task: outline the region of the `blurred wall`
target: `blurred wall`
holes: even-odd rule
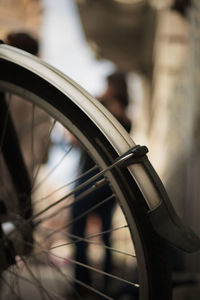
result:
[[[0,38],[3,39],[8,32],[15,30],[26,30],[31,32],[36,35],[38,35],[39,31],[42,9],[41,11],[40,0],[0,0]]]
[[[199,63],[200,57],[199,53],[200,39],[199,29],[200,5],[199,1],[193,1],[185,12],[174,10],[168,10],[159,14],[159,18],[157,36],[155,43],[154,62],[154,73],[152,85],[152,100],[148,141],[150,149],[150,157],[157,171],[161,177],[166,187],[170,197],[178,213],[189,226],[200,236],[200,203],[199,199],[200,191],[199,179],[200,173],[200,141],[199,137],[200,129],[200,106]],[[185,270],[195,272],[200,271],[200,253],[184,256]]]

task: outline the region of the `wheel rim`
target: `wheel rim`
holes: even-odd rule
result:
[[[64,140],[63,144],[65,148],[64,153],[57,154],[56,162],[49,168],[50,162],[48,159],[45,163],[37,162],[44,157],[51,140],[60,134],[64,137],[68,132],[57,122],[51,119],[47,125],[46,132],[40,139],[44,140],[48,137],[43,146],[43,152],[37,159],[37,151],[33,149],[37,142],[33,141],[33,137],[37,135],[47,123],[48,117],[40,108],[36,108],[35,104],[30,104],[30,128],[27,123],[25,130],[28,132],[28,127],[32,130],[26,138],[26,132],[19,133],[23,153],[27,156],[26,160],[33,184],[32,194],[33,216],[31,220],[37,225],[34,230],[33,234],[35,240],[32,253],[28,258],[23,256],[23,250],[21,256],[20,251],[15,253],[16,264],[9,267],[1,276],[4,283],[3,293],[7,293],[6,285],[10,285],[11,294],[17,297],[17,292],[21,294],[22,299],[26,289],[20,290],[23,281],[30,285],[33,280],[33,286],[37,287],[40,298],[45,297],[49,299],[54,296],[54,291],[48,292],[45,287],[45,275],[42,286],[38,277],[40,272],[49,272],[50,266],[54,265],[54,271],[57,277],[64,276],[66,282],[72,281],[73,276],[69,274],[67,275],[71,280],[67,279],[65,272],[71,272],[73,264],[78,265],[83,262],[75,262],[71,253],[73,243],[79,243],[84,237],[72,237],[76,240],[71,242],[71,236],[70,232],[60,232],[63,227],[70,228],[71,223],[68,219],[67,223],[61,226],[59,232],[56,223],[64,218],[69,219],[67,208],[64,213],[64,207],[71,208],[73,194],[71,191],[65,192],[71,184],[57,185],[56,181],[60,180],[58,172],[59,168],[63,168],[64,160],[72,154],[72,149],[68,143]],[[102,231],[87,233],[84,241],[90,244],[91,259],[93,266],[83,266],[94,271],[95,276],[100,277],[104,271],[98,267],[102,258],[95,259],[95,251],[99,256],[102,256],[103,249],[110,249],[108,245],[104,246],[99,239]],[[114,219],[117,224],[111,229],[104,230],[104,234],[108,231],[113,232],[113,236],[117,235],[118,239],[116,243],[120,244],[120,231],[123,231],[122,238],[124,234],[129,241],[127,225],[124,218],[118,222],[122,217],[119,207],[116,210]],[[123,262],[131,259],[135,261],[134,254],[132,248],[132,253],[122,247],[116,246],[113,252],[117,260]],[[113,280],[123,284],[130,284],[134,287],[138,283],[132,284],[128,277],[124,278],[118,275],[119,269],[119,265],[117,272],[109,275]],[[99,287],[91,286],[89,290],[94,291],[94,295],[102,293],[105,299],[111,299],[111,296],[104,294]],[[16,108],[14,102],[24,101],[15,96],[10,100],[9,109],[13,113]],[[45,119],[36,126],[36,116],[41,115]],[[16,234],[10,239],[14,245],[13,239],[20,239]],[[102,199],[109,202],[113,198],[112,194],[108,199]],[[44,263],[47,263],[45,271],[41,268]],[[52,202],[58,201],[57,205],[51,203],[51,198],[55,198]],[[18,277],[17,281],[13,278],[15,271]],[[49,192],[53,181],[54,183],[53,191]],[[98,219],[91,219],[95,226]],[[11,188],[4,187],[4,193]],[[7,94],[7,99],[11,99],[11,94]],[[9,222],[13,221],[7,217],[5,221]],[[28,143],[30,149],[25,149]],[[90,213],[95,209],[89,208]],[[83,288],[88,284],[82,283]],[[58,147],[55,143],[53,147]],[[13,285],[9,284],[14,281]],[[65,270],[66,263],[68,265]],[[46,174],[42,175],[43,171]],[[29,143],[27,138],[30,139]],[[48,169],[46,172],[45,167]]]

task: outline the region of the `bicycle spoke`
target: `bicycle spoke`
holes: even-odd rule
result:
[[[51,261],[50,263],[53,267],[56,272],[63,278],[64,282],[66,282],[67,280],[67,282],[70,286],[73,291],[79,299],[81,299],[77,292],[76,293],[76,289],[73,287],[73,283],[74,279],[73,276],[65,273],[55,264]]]
[[[98,295],[101,296],[106,299],[113,300],[115,300],[97,289],[89,285],[88,285],[81,281],[77,279],[73,276],[71,274],[66,276],[67,275],[63,273],[61,269],[58,268],[55,264],[51,263],[56,269],[58,273],[63,275],[64,279],[70,282],[74,282],[78,283],[82,286],[93,292]],[[62,257],[57,255],[53,253],[53,255],[51,252],[51,256],[52,254],[53,256],[58,258],[62,258]],[[44,248],[43,250],[40,251],[47,253],[48,255],[49,253]],[[69,260],[70,262],[70,259],[66,259]],[[114,277],[115,276],[111,277],[114,278]],[[70,280],[67,279],[70,278]]]
[[[34,216],[33,218],[35,218],[47,211],[51,208],[57,205],[72,195],[81,190],[87,186],[94,181],[95,181],[101,177],[103,175],[120,164],[124,161],[128,159],[134,155],[135,154],[131,153],[124,157],[123,156],[115,161],[109,166],[102,170],[97,174],[93,176],[89,179],[84,182],[61,198],[50,205]],[[95,183],[98,184],[98,181]],[[100,181],[99,182],[100,184]]]
[[[96,268],[85,264],[77,261],[73,259],[69,258],[67,258],[69,261],[77,265],[81,266],[85,268],[96,272],[102,275],[105,275],[109,277],[117,280],[121,282],[123,282],[136,287],[139,287],[139,285],[130,281],[114,275],[110,273],[108,273]]]
[[[97,273],[102,274],[100,275],[105,275],[109,277],[118,281],[123,282],[136,287],[139,287],[139,284],[137,283],[132,282],[123,278],[117,276],[103,271],[99,269],[85,264],[77,261],[69,257],[67,259],[55,254],[56,253],[50,253],[54,256],[58,258],[63,258],[61,259],[66,260],[72,263],[83,267],[87,269],[89,269],[96,272]],[[44,249],[41,251],[43,251],[48,254],[50,252]]]
[[[14,289],[13,290],[13,285],[4,278],[2,274],[1,273],[1,278],[0,276],[1,281],[4,285],[8,287],[9,290],[12,294],[13,295],[16,297],[16,300],[20,300],[21,298],[20,294],[18,292],[18,295]]]
[[[36,281],[33,281],[30,279],[15,272],[8,269],[6,272],[9,274],[14,276],[17,277],[23,281],[28,283],[35,287],[40,288],[38,289],[43,288],[45,292],[49,292],[47,293],[53,296],[48,299],[55,299],[55,298],[51,298],[56,296],[56,299],[65,300],[66,299],[61,296],[55,293],[51,290],[48,290],[48,291],[41,286],[41,284],[38,285]]]
[[[74,235],[75,234],[66,233],[67,235],[67,237],[72,238],[77,240],[70,242],[69,242],[54,246],[49,249],[51,252],[51,250],[66,246],[71,245],[78,244],[78,243],[83,241],[87,243],[87,244],[96,245],[101,247],[105,249],[111,250],[113,252],[127,256],[129,256],[133,258],[135,258],[137,257],[133,254],[123,251],[120,250],[103,244],[103,243],[92,241],[88,238],[85,238]],[[114,231],[115,230],[111,230],[110,233]],[[95,234],[94,236],[96,236]]]
[[[118,160],[112,164],[108,167],[101,171],[97,174],[93,176],[85,182],[74,189],[63,197],[53,203],[46,208],[42,210],[38,213],[37,213],[32,217],[25,222],[26,224],[30,222],[34,221],[34,218],[35,219],[41,215],[46,212],[53,207],[57,205],[63,201],[67,198],[74,194],[74,193],[79,191],[85,187],[89,184],[97,179],[110,170],[118,165],[121,161],[121,160]],[[130,156],[131,155],[132,157],[132,154],[130,154],[128,157]],[[99,182],[95,183],[98,184],[98,183]],[[61,230],[63,229],[61,228],[60,228]],[[124,159],[127,159],[127,157],[126,158]],[[121,159],[123,160],[124,158]],[[70,205],[72,205],[71,203]]]
[[[72,277],[74,281],[75,282],[79,284],[83,287],[87,288],[88,290],[93,292],[98,295],[104,298],[104,299],[113,300],[114,300],[114,299],[108,296],[104,293],[98,290],[90,285],[86,284],[83,282],[73,277]]]
[[[105,275],[115,280],[131,285],[137,287],[139,287],[139,285],[130,281],[119,277],[109,273],[103,271],[97,268],[87,265],[84,264],[70,258],[69,257],[66,259],[61,256],[57,255],[56,254],[44,249],[40,246],[37,246],[41,253],[46,253],[48,256],[50,252],[52,256],[59,258],[61,258],[70,262],[91,270],[101,275]],[[75,282],[80,284],[81,286],[85,287],[89,290],[105,298],[106,299],[114,300],[114,299],[105,294],[93,287],[86,284],[75,278],[71,275],[68,276],[68,277]],[[63,278],[67,279],[66,275],[58,268],[55,268],[65,277]],[[30,281],[31,284],[38,286],[37,279],[35,285],[34,282]],[[30,280],[22,276],[19,277],[20,278],[28,281]],[[55,294],[51,291],[50,292],[51,294]],[[62,299],[64,298],[59,298]]]
[[[35,282],[35,285],[38,286],[38,290],[40,291],[40,295],[42,298],[44,300],[46,299],[45,295],[49,298],[47,299],[53,300],[50,296],[47,290],[47,289],[44,288],[39,280],[34,274],[26,261],[22,256],[21,258],[22,260],[28,273],[32,279],[33,282]]]
[[[36,225],[37,223],[37,225],[44,221],[49,219],[55,216],[60,212],[67,209],[71,208],[74,204],[76,204],[82,200],[92,192],[96,190],[105,184],[106,183],[105,179],[103,182],[103,180],[100,182],[96,183],[85,191],[80,194],[80,195],[76,197],[76,200],[72,200],[71,202],[64,206],[63,206],[51,214],[46,217],[42,217],[44,218],[40,221],[38,221],[34,224]],[[54,203],[50,205],[36,214],[32,217],[32,221],[40,216],[55,206],[54,204],[55,202]],[[62,200],[66,200],[68,198],[66,198]],[[70,195],[71,197],[71,192]],[[100,201],[99,204],[101,203]],[[60,201],[59,203],[61,203]]]
[[[96,179],[97,179],[102,175],[99,175],[101,172],[99,174],[94,176],[86,182],[80,185],[76,188],[71,191],[64,196],[58,200],[51,204],[47,207],[34,215],[29,221],[32,221],[37,218],[41,215],[46,212],[50,209],[54,207],[76,193],[77,192],[84,188],[90,183]],[[83,192],[81,198],[82,198],[89,194],[91,191],[96,189],[98,185],[104,183],[101,181],[97,182],[96,182],[92,187],[88,189],[88,191]],[[73,205],[74,202],[69,204],[69,207]],[[78,202],[81,199],[77,199]]]
[[[45,157],[47,156],[49,149],[51,141],[51,134],[56,124],[56,120],[55,119],[52,123],[51,127],[49,131],[49,133],[47,137],[47,141],[46,148],[44,150],[41,160],[41,162],[37,168],[36,172],[35,173],[33,180],[32,188],[32,192],[33,192],[35,183],[37,179],[38,175]]]
[[[70,186],[79,180],[83,178],[87,175],[91,175],[89,174],[96,170],[97,170],[97,166],[95,166],[93,167],[76,178],[62,186],[56,189],[49,194],[39,199],[35,200],[34,201],[33,207],[39,203],[44,202],[42,201],[47,200],[53,196],[58,192]]]
[[[98,295],[104,297],[104,299],[115,300],[112,298],[107,296],[107,295],[100,291],[95,288],[91,287],[93,286],[88,285],[81,281],[77,279],[73,276],[71,275],[70,277],[71,281],[75,282],[79,284],[83,287],[84,287]],[[64,277],[65,275],[60,269],[56,268],[61,275],[63,274]],[[77,293],[75,289],[74,291],[77,297],[78,294],[78,291]],[[81,300],[83,298],[80,296],[78,296]]]
[[[60,159],[55,166],[52,167],[52,168],[45,177],[41,180],[40,181],[37,185],[35,185],[32,192],[34,193],[41,185],[45,183],[46,180],[47,182],[47,180],[60,165],[71,151],[72,150],[72,146],[70,147],[69,148]]]
[[[47,240],[54,235],[59,232],[63,230],[64,229],[66,230],[68,228],[73,224],[79,220],[83,217],[94,211],[95,211],[95,209],[99,207],[109,201],[113,199],[114,199],[114,195],[112,195],[107,198],[103,200],[94,206],[78,216],[78,217],[75,218],[71,221],[70,221],[65,225],[55,230],[46,237]]]

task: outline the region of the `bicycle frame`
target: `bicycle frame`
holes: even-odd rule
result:
[[[31,183],[28,172],[26,168],[22,154],[20,148],[16,131],[13,122],[12,117],[9,111],[8,106],[6,102],[4,93],[0,93],[0,143],[5,161],[14,186],[16,190],[18,198],[18,202],[20,206],[20,216],[26,220],[30,218],[32,214],[32,209],[30,196],[31,190]],[[2,125],[6,123],[6,128]],[[16,151],[13,154],[13,149]]]

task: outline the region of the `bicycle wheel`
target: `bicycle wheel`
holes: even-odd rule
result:
[[[125,131],[104,107],[70,79],[55,69],[36,58],[24,52],[5,45],[0,45],[0,86],[1,120],[0,124],[1,170],[1,254],[3,258],[1,265],[1,289],[2,299],[26,299],[31,294],[38,299],[69,299],[68,291],[73,292],[75,299],[96,299],[97,295],[103,299],[118,299],[118,291],[131,289],[132,299],[171,299],[170,274],[164,242],[154,231],[147,213],[159,204],[160,198],[140,160],[148,160],[143,153],[138,161],[137,148]],[[84,175],[76,177],[74,171],[70,173],[71,181],[67,180],[72,161],[76,161],[80,149],[91,157],[93,164]],[[76,245],[87,248],[87,258],[75,259]],[[84,219],[85,234],[78,234],[70,228],[80,228]],[[73,215],[73,209],[78,204],[83,202],[80,214]],[[108,215],[108,225],[103,226],[104,222],[98,216]],[[103,261],[107,254],[112,256],[104,267]],[[93,201],[94,195],[97,200],[88,206],[84,201]],[[133,147],[133,154],[128,152]],[[91,278],[87,282],[88,273]],[[102,192],[103,188],[108,192]],[[105,269],[109,264],[109,270]]]

